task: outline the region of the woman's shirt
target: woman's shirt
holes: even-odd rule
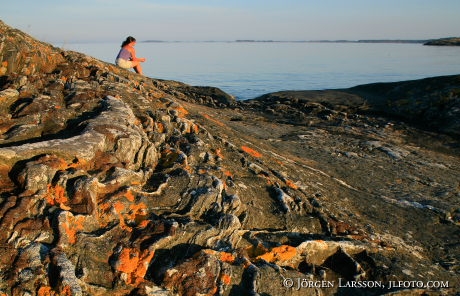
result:
[[[129,51],[125,48],[123,46],[119,52],[116,58],[116,59],[120,58],[126,60],[132,60],[132,56],[130,51]]]

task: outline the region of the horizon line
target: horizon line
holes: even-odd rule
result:
[[[225,40],[162,40],[149,39],[137,41],[143,43],[187,43],[200,42],[207,43],[205,42],[213,43],[211,42],[232,43],[424,43],[430,41],[437,39],[360,39],[354,40],[344,39],[330,40],[326,39],[310,40],[283,40],[247,39]]]

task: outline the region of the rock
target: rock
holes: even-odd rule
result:
[[[369,107],[368,111],[386,114],[390,116],[402,118],[419,126],[450,134],[457,136],[460,134],[453,130],[459,128],[460,97],[460,76],[456,75],[409,81],[389,83],[380,83],[357,86],[344,91],[363,97]]]
[[[458,291],[459,251],[457,247],[460,165],[457,132],[458,77],[454,76],[391,84],[375,84],[343,90],[281,92],[242,102],[216,88],[190,86],[183,83],[148,78],[76,52],[60,50],[0,23],[0,228],[0,295],[332,295],[355,293],[337,285],[339,279],[379,281],[386,284],[390,281],[423,281],[432,279],[449,283],[450,288],[441,288],[439,293],[455,295]],[[284,285],[286,279],[298,279],[306,283],[325,281],[334,285],[295,290]],[[358,292],[379,294],[396,292],[368,289]],[[411,289],[408,293],[433,293]]]
[[[1,43],[2,43],[0,59],[3,66],[5,63],[7,69],[5,74],[20,74],[28,76],[38,73],[50,73],[55,68],[57,64],[62,63],[64,59],[58,50],[50,45],[38,41],[29,36],[7,26],[2,22],[0,25],[0,33],[2,33]]]
[[[35,193],[41,190],[46,190],[48,185],[52,180],[57,171],[57,168],[52,168],[46,164],[36,163],[28,163],[25,168],[18,176],[18,181],[25,192],[22,194],[31,193]]]
[[[191,86],[180,84],[177,89],[181,91],[186,97],[183,98],[186,100],[198,101],[202,104],[205,104],[216,107],[228,107],[236,105],[236,99],[232,96],[215,87],[203,86]]]
[[[151,260],[154,254],[148,250],[141,251],[136,249],[130,248],[122,248],[115,254],[116,260],[113,267],[120,275],[120,279],[126,283],[126,284],[137,285],[142,282],[148,268],[150,260]]]
[[[289,212],[293,206],[294,205],[294,201],[292,197],[287,194],[281,189],[277,187],[275,187],[273,188],[274,194],[274,199],[278,201],[283,212]]]
[[[45,258],[49,252],[46,245],[38,243],[33,243],[21,250],[21,255],[17,259],[15,267],[16,278],[18,281],[14,288],[14,293],[25,293],[28,291],[33,291],[36,285],[41,285],[48,283],[47,275],[46,277],[47,272],[44,268],[43,262],[45,261],[41,258]]]
[[[198,253],[192,258],[184,262],[177,266],[166,271],[164,281],[167,288],[174,290],[180,295],[215,295],[222,280],[227,285],[231,283],[225,282],[226,278],[222,272],[221,264],[215,256],[211,255],[204,251]],[[229,277],[231,275],[225,275]]]
[[[0,113],[1,111],[3,115],[9,113],[9,109],[12,104],[17,100],[19,96],[19,92],[15,89],[9,89],[11,88],[0,91]]]
[[[54,275],[58,282],[58,291],[62,293],[69,293],[72,295],[83,295],[83,289],[82,289],[78,279],[75,274],[75,267],[70,261],[67,257],[65,253],[57,249],[53,249],[52,254],[52,268],[56,274]]]
[[[96,178],[92,178],[85,176],[77,177],[72,180],[73,186],[68,186],[72,192],[69,197],[68,205],[73,213],[93,216],[97,218],[98,212],[97,197],[100,191],[104,185],[99,182]]]
[[[409,154],[410,152],[403,149],[393,148],[394,149],[387,147],[379,147],[379,149],[387,154],[392,158],[397,160],[401,159]]]

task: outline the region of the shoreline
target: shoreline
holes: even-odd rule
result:
[[[460,247],[457,242],[460,219],[460,74],[396,83],[374,83],[347,89],[272,93],[262,98],[241,102],[219,88],[208,86],[192,86],[181,82],[149,78],[77,52],[60,50],[0,23],[0,32],[5,37],[0,47],[0,214],[0,249],[0,294],[13,295],[128,295],[303,295],[308,292],[329,296],[359,292],[376,294],[384,286],[409,289],[411,294],[431,293],[430,287],[439,288],[439,295],[454,295],[460,291]],[[410,118],[433,124],[444,130],[436,132],[411,124]]]

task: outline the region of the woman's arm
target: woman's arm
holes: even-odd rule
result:
[[[146,59],[144,58],[137,58],[136,56],[136,52],[134,48],[132,47],[127,47],[128,51],[130,51],[132,59],[132,61],[137,62],[135,61],[141,62],[145,62]]]

